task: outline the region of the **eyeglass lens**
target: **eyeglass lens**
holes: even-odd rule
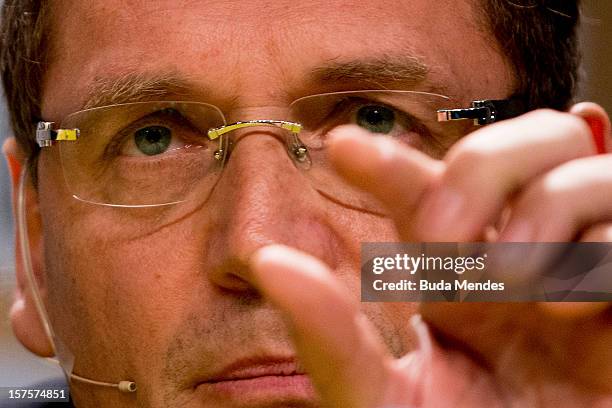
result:
[[[82,111],[68,116],[61,125],[62,128],[77,128],[81,132],[77,141],[60,144],[60,153],[66,181],[70,190],[78,199],[97,204],[134,207],[173,204],[207,196],[222,175],[223,161],[214,154],[221,148],[231,148],[232,132],[223,136],[225,146],[220,146],[220,140],[209,140],[208,130],[226,125],[225,117],[217,107],[205,103],[163,101],[159,102],[142,102],[109,106]],[[441,156],[448,146],[462,136],[462,129],[436,121],[436,110],[456,106],[449,98],[439,95],[406,91],[358,91],[315,95],[298,99],[289,106],[287,118],[271,118],[300,123],[303,130],[297,135],[308,151],[310,165],[303,172],[313,188],[345,205],[382,214],[385,210],[368,194],[350,186],[335,172],[328,158],[326,146],[330,134],[340,126],[352,126],[380,137],[389,137],[436,157]],[[296,137],[286,130],[278,130],[288,137]],[[231,160],[231,151],[225,160]]]

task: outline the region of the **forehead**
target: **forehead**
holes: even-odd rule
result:
[[[210,100],[215,98],[240,99],[244,106],[273,103],[287,95],[300,96],[304,94],[337,90],[307,82],[307,74],[332,63],[343,64],[357,60],[414,58],[426,66],[430,85],[445,89],[452,96],[479,96],[492,97],[506,92],[509,81],[506,66],[492,44],[473,9],[472,1],[386,0],[367,2],[332,0],[301,1],[223,0],[163,1],[87,0],[77,2],[63,1],[53,10],[54,28],[52,61],[45,82],[43,100],[43,114],[51,117],[64,115],[81,107],[92,84],[102,78],[115,77],[135,72],[178,75],[194,84],[194,94]]]

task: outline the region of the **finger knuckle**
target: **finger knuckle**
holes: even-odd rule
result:
[[[536,203],[540,213],[550,219],[564,219],[567,211],[567,192],[563,185],[554,177],[544,177],[530,186],[525,193],[523,202]]]
[[[463,173],[483,173],[493,171],[498,160],[498,156],[487,146],[466,140],[466,142],[457,147],[447,159],[447,163],[449,171]]]
[[[568,132],[574,134],[590,134],[590,130],[586,122],[578,116],[572,114],[549,109],[540,109],[527,114],[537,123],[556,123]]]

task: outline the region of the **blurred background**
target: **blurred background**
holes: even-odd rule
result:
[[[61,375],[59,369],[52,364],[31,355],[17,342],[12,333],[8,321],[8,313],[15,281],[14,276],[14,265],[13,219],[10,200],[11,195],[7,171],[6,161],[2,157],[0,165],[0,386],[23,386]],[[584,58],[584,79],[578,100],[591,100],[601,104],[612,114],[612,48],[610,44],[612,37],[612,1],[592,0],[584,0],[584,20],[581,39]],[[0,107],[0,143],[10,134],[3,95]]]

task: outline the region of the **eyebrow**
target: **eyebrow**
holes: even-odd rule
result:
[[[338,82],[343,83],[360,84],[360,86],[379,89],[391,89],[390,85],[396,88],[412,88],[427,81],[430,70],[427,65],[418,58],[409,56],[384,56],[360,60],[342,61],[332,61],[311,71],[311,78],[316,82],[323,83]],[[433,87],[429,90],[444,90],[442,86]]]
[[[311,81],[324,85],[339,83],[356,90],[361,89],[411,89],[420,84],[427,84],[426,91],[445,94],[446,87],[427,83],[429,69],[419,58],[408,56],[402,56],[396,57],[384,56],[346,61],[333,60],[311,70],[308,76]],[[167,99],[182,99],[187,96],[194,95],[194,89],[198,90],[197,94],[202,94],[201,85],[174,73],[129,72],[118,76],[95,78],[87,89],[85,101],[82,106],[83,110],[106,106],[127,103]]]
[[[138,72],[124,74],[118,77],[107,78],[99,77],[93,81],[86,92],[87,96],[82,109],[90,109],[103,106],[134,102],[140,102],[152,100],[159,100],[163,98],[171,97],[175,98],[191,94],[195,85],[184,79],[172,74],[154,74]]]

